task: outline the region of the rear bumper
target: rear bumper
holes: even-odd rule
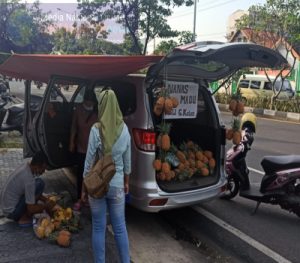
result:
[[[224,178],[221,178],[219,182],[215,185],[191,191],[186,192],[174,193],[169,193],[163,192],[157,189],[143,189],[143,191],[138,191],[143,193],[143,195],[137,196],[131,194],[130,200],[129,204],[138,209],[147,212],[158,212],[164,210],[174,209],[188,206],[204,202],[220,197],[223,193],[226,182]],[[167,199],[166,204],[161,206],[151,206],[150,202],[156,199]]]

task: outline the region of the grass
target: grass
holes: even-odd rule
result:
[[[14,132],[1,132],[0,135],[0,148],[23,148],[23,139],[22,135],[18,132],[16,131],[12,131]]]

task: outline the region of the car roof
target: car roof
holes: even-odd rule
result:
[[[134,56],[92,55],[48,55],[18,54],[14,54],[0,65],[0,74],[15,78],[38,81],[47,83],[53,75],[58,75],[93,80],[127,76],[125,75],[136,72],[141,69],[145,68],[161,60],[162,56]]]
[[[253,80],[262,81],[266,81],[273,80],[271,81],[275,80],[276,77],[274,76],[268,76],[268,77],[266,75],[262,75],[248,74],[244,74],[245,77],[244,78],[242,74],[240,77],[240,80]],[[280,81],[281,80],[280,76],[277,80],[278,81]],[[269,79],[268,78],[269,77]]]

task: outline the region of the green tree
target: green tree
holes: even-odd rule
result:
[[[74,54],[123,54],[123,49],[122,45],[113,43],[106,40],[109,32],[105,31],[103,23],[91,25],[88,23],[82,23],[79,25],[74,25],[71,31],[63,27],[61,28],[57,28],[53,35],[53,46],[54,44],[53,53]]]
[[[178,43],[176,40],[172,39],[166,41],[166,40],[161,41],[158,45],[154,52],[156,54],[164,55],[167,54],[172,51],[175,47],[193,42],[194,36],[192,32],[190,31],[184,31],[180,32],[178,37],[179,41]]]
[[[133,47],[132,48],[136,54],[146,54],[148,42],[156,37],[167,38],[178,36],[178,32],[172,29],[167,23],[167,17],[172,14],[172,8],[184,5],[188,6],[193,4],[193,0],[154,0],[156,1],[148,0],[100,0],[92,1],[78,0],[79,4],[80,13],[82,17],[86,17],[91,23],[95,23],[104,21],[107,19],[114,19],[125,28],[131,38]],[[143,46],[141,46],[141,39],[143,36]]]
[[[9,1],[5,0],[0,2],[0,51],[5,52],[33,53],[42,52],[49,52],[51,49],[51,37],[47,30],[51,24],[51,21],[47,19],[47,14],[40,9],[38,1],[29,6],[21,3],[19,0],[13,0]]]
[[[53,41],[53,52],[56,53],[73,54],[77,53],[78,47],[77,49],[76,36],[76,29],[71,30],[67,30],[65,27],[61,27],[56,29],[55,32],[54,31],[52,35]]]
[[[283,72],[288,68],[290,73],[295,66],[296,58],[292,50],[294,48],[300,50],[300,0],[267,0],[264,5],[254,5],[249,8],[249,14],[242,17],[238,23],[238,29],[247,28],[251,29],[250,41],[259,44],[264,45],[278,51],[288,59],[290,65],[281,69],[273,82],[273,94],[271,102],[271,108],[273,107],[274,103],[281,91],[282,87],[279,89],[275,89],[275,83],[278,78],[284,79]],[[268,76],[266,69],[265,71],[267,78]],[[284,46],[284,51],[282,50],[282,46]]]
[[[172,51],[177,45],[178,47],[178,42],[175,42],[177,41],[170,39],[172,40],[164,40],[159,43],[157,47],[154,51],[154,54],[161,55],[165,55]]]

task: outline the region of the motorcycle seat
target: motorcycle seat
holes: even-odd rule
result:
[[[266,156],[262,159],[261,164],[262,167],[266,174],[271,174],[278,171],[283,170],[298,168],[300,167],[300,155],[284,155],[280,156]]]

